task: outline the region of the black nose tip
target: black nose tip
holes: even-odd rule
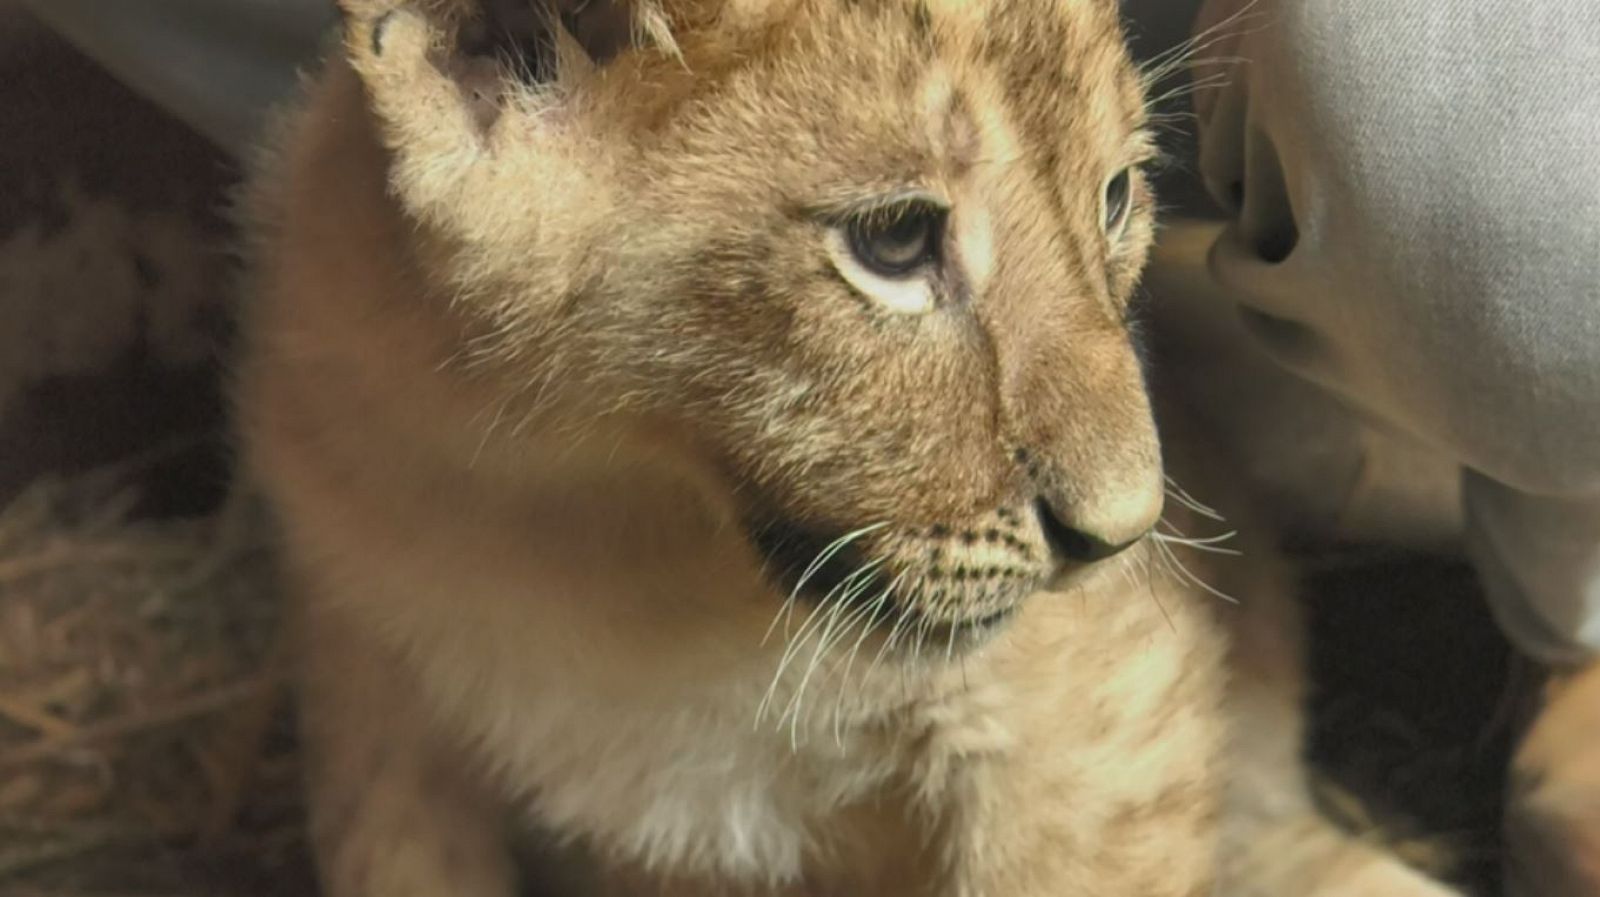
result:
[[[1056,555],[1069,561],[1086,564],[1101,561],[1119,554],[1138,542],[1138,538],[1118,543],[1108,541],[1085,530],[1068,525],[1056,513],[1047,501],[1041,499],[1036,502],[1038,515],[1046,540]]]

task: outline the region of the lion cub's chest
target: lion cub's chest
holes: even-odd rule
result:
[[[738,674],[669,701],[596,693],[582,669],[549,670],[536,658],[491,658],[491,638],[444,639],[431,667],[430,696],[477,744],[525,805],[536,828],[586,840],[636,864],[725,881],[784,883],[806,880],[821,851],[837,871],[841,854],[867,852],[855,869],[882,866],[886,856],[928,849],[927,832],[984,795],[984,777],[1015,763],[1060,767],[1053,777],[1076,783],[1070,803],[1049,806],[1079,843],[1094,844],[1109,837],[1098,821],[1120,817],[1128,836],[1160,830],[1162,822],[1147,810],[1183,791],[1204,792],[1214,737],[1221,637],[1187,597],[1131,588],[1118,576],[1089,592],[1043,596],[986,650],[952,664],[928,693],[906,700],[916,676],[900,670],[878,682],[887,711],[871,725],[835,724],[840,683],[812,680],[812,711],[779,724],[755,716],[778,659],[754,652]],[[1030,813],[1047,798],[1016,794],[1019,814]],[[1162,599],[1172,626],[1151,598]]]

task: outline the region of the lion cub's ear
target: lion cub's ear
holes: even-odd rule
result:
[[[405,139],[431,134],[430,141],[454,131],[455,141],[489,132],[518,88],[539,88],[573,80],[631,46],[655,45],[670,53],[675,52],[664,18],[653,0],[338,0],[345,18],[347,54],[368,87],[379,115]]]
[[[469,237],[473,227],[488,228],[496,203],[526,202],[511,186],[520,183],[564,184],[583,180],[581,155],[572,149],[573,132],[555,126],[571,93],[598,67],[633,46],[677,54],[656,0],[338,0],[345,22],[345,54],[363,84],[383,140],[393,156],[389,180],[396,195],[413,215]],[[541,198],[543,205],[559,205],[559,193],[550,187]]]

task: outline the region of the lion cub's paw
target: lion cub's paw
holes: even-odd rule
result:
[[[1462,897],[1459,891],[1427,876],[1391,857],[1383,856],[1375,859],[1358,870],[1310,888],[1306,897]]]
[[[1374,897],[1379,894],[1388,897],[1461,897],[1460,892],[1396,862],[1373,867],[1365,874],[1359,875],[1335,887],[1315,891],[1315,897]]]

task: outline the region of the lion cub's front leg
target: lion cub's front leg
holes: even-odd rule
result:
[[[1019,621],[991,674],[998,693],[988,713],[972,713],[948,726],[951,744],[968,753],[947,799],[949,824],[943,838],[950,860],[948,897],[1192,897],[1212,891],[1223,789],[1218,757],[1225,733],[1216,712],[1226,688],[1221,629],[1199,601],[1185,599],[1171,583],[1154,582],[1133,601],[1079,601],[1062,595],[1042,595]],[[1105,637],[1099,644],[1076,636],[1089,625]],[[1094,599],[1122,597],[1116,590],[1096,591]],[[975,737],[985,738],[976,755],[970,753]]]
[[[957,852],[949,886],[939,891],[941,897],[1059,897],[1077,894],[1110,897],[1193,897],[1210,893],[1214,875],[1216,809],[1221,796],[1202,779],[1184,775],[1168,777],[1160,772],[1152,794],[1098,807],[1094,798],[1078,802],[1079,783],[1050,771],[1045,764],[1015,763],[989,770],[972,787],[976,807],[966,813],[962,825],[951,834]]]
[[[470,775],[467,758],[444,747],[439,735],[426,724],[418,697],[410,690],[407,672],[391,661],[386,652],[335,612],[302,608],[303,682],[301,708],[309,788],[311,839],[327,897],[511,897],[515,892],[515,871],[497,805]]]

